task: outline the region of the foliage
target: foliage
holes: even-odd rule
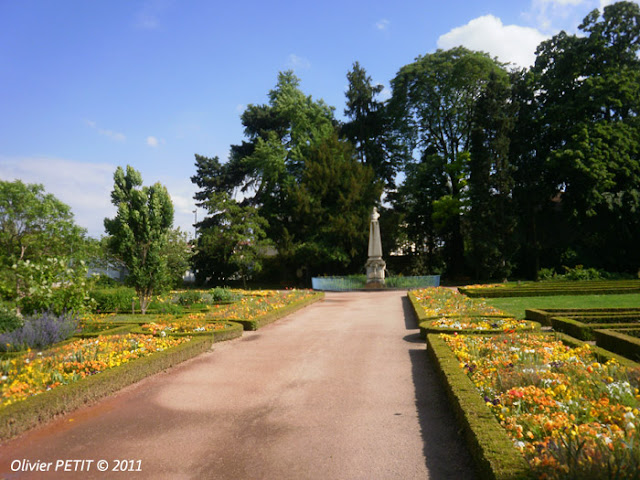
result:
[[[500,64],[485,54],[459,47],[446,51],[439,50],[432,54],[418,57],[415,62],[402,67],[392,82],[393,93],[389,106],[393,118],[398,142],[404,143],[408,152],[417,151],[420,163],[432,163],[427,169],[434,171],[431,191],[444,190],[434,198],[425,199],[432,211],[440,238],[444,240],[448,267],[451,273],[458,274],[462,272],[464,248],[461,225],[463,197],[465,189],[475,105],[492,75],[497,79],[504,78],[507,74]]]
[[[71,259],[66,259],[49,257],[39,262],[21,261],[14,265],[14,269],[21,292],[18,299],[18,304],[23,312],[28,313],[43,311],[50,311],[59,315],[66,311],[82,312],[91,308],[91,302],[88,295],[89,289],[89,283],[87,277],[88,269],[82,260],[76,265],[71,264]]]
[[[193,254],[193,248],[188,240],[186,231],[185,233],[179,228],[169,230],[166,243],[161,255],[165,257],[167,262],[168,276],[168,286],[172,288],[180,287],[183,283],[184,276],[190,267]]]
[[[114,188],[111,194],[112,203],[118,208],[116,218],[104,220],[105,229],[110,236],[108,242],[110,250],[122,260],[129,270],[127,282],[134,287],[140,301],[141,312],[145,313],[153,292],[168,287],[169,277],[167,258],[164,254],[167,247],[168,237],[173,221],[173,206],[166,188],[159,183],[143,188],[141,174],[128,165],[126,172],[119,166],[114,174]]]
[[[10,307],[6,304],[0,301],[0,333],[12,331],[22,326],[23,322],[22,318],[18,314],[16,310]]]
[[[93,289],[90,293],[91,298],[93,298],[95,302],[95,312],[124,312],[131,311],[136,298],[136,293],[134,289],[129,287],[120,286],[115,288],[111,288]]]
[[[19,308],[26,307],[27,311],[50,309],[57,311],[83,308],[86,269],[82,261],[86,256],[85,232],[74,223],[70,208],[51,194],[46,194],[42,185],[24,183],[18,180],[12,182],[0,181],[0,296],[18,302]],[[50,306],[47,301],[54,302]]]
[[[35,348],[42,349],[68,338],[74,334],[78,328],[79,324],[79,318],[75,315],[66,314],[58,315],[47,312],[44,313],[31,315],[24,318],[22,326],[12,331],[6,333],[0,334],[0,351],[14,351],[25,350],[29,348]]]
[[[354,145],[359,161],[371,167],[376,178],[383,180],[385,187],[391,190],[395,188],[395,175],[398,168],[398,160],[391,150],[388,135],[388,121],[384,104],[375,98],[383,91],[383,85],[379,84],[373,85],[371,77],[367,75],[366,70],[356,61],[351,71],[347,73],[349,85],[346,95],[347,100],[344,114],[350,120],[342,125],[341,132]]]

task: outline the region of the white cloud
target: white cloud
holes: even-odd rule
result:
[[[116,132],[111,130],[100,128],[95,121],[85,120],[86,125],[98,132],[101,135],[108,137],[115,141],[119,142],[123,142],[126,140],[126,136],[122,133]]]
[[[375,23],[375,28],[382,31],[387,30],[389,26],[390,22],[388,19],[382,19]]]
[[[61,201],[71,207],[76,224],[86,229],[90,236],[97,238],[105,234],[103,224],[104,218],[113,218],[116,214],[116,208],[112,205],[110,196],[113,188],[113,175],[117,166],[105,163],[97,164],[44,156],[24,157],[12,157],[0,156],[0,179],[10,181],[19,179],[26,183],[34,183],[43,184],[46,192],[54,195]],[[188,179],[177,179],[170,176],[159,180],[167,189],[174,203],[174,226],[193,236],[194,212],[195,207],[192,199],[196,188]],[[147,178],[142,171],[144,185],[151,185],[159,179]],[[198,218],[202,219],[204,211],[200,209]]]
[[[295,54],[290,54],[288,58],[288,64],[287,62],[288,67],[297,70],[305,70],[310,68],[311,64],[309,60],[303,57],[299,56]]]
[[[43,184],[47,193],[51,193],[64,203],[71,207],[76,223],[86,229],[90,235],[96,238],[104,234],[103,219],[115,215],[115,209],[110,202],[110,194],[113,184],[113,176],[116,166],[109,164],[93,164],[43,156],[35,157],[0,157],[0,178],[8,180],[19,179],[26,183],[36,183]]]
[[[535,61],[535,51],[537,46],[548,37],[533,28],[514,25],[504,25],[500,19],[492,15],[486,15],[472,20],[464,26],[458,27],[439,37],[437,44],[439,48],[448,49],[458,46],[463,46],[472,50],[483,51],[497,57],[500,61],[514,64],[520,67],[532,66]]]
[[[163,145],[166,143],[164,139],[158,139],[157,137],[153,136],[148,136],[146,140],[146,144],[151,147],[154,148],[158,147],[159,145]]]

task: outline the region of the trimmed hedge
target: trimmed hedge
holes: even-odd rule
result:
[[[125,387],[198,355],[210,349],[213,342],[213,336],[195,337],[190,341],[177,346],[99,373],[86,378],[81,381],[50,390],[4,407],[0,411],[0,440],[6,440],[40,424],[53,419],[56,415],[63,414],[93,403],[100,399]]]
[[[633,329],[597,329],[593,331],[596,341],[597,346],[616,353],[625,357],[633,361],[640,361],[640,327]],[[631,335],[632,331],[635,334]]]
[[[594,336],[593,331],[597,329],[614,329],[638,327],[640,323],[640,317],[636,316],[625,316],[621,315],[612,317],[551,317],[551,324],[553,329],[567,334],[581,340],[594,340]]]
[[[460,287],[458,291],[470,297],[498,298],[505,297],[553,296],[558,295],[578,295],[611,294],[640,293],[640,280],[632,280],[612,281],[607,280],[599,281],[595,280],[593,281],[568,281],[546,282],[538,282],[509,285],[504,285],[500,284],[493,287]]]
[[[516,448],[494,415],[487,407],[474,384],[460,367],[459,362],[453,352],[437,334],[427,334],[427,353],[434,364],[444,384],[459,425],[464,433],[464,437],[475,463],[480,478],[496,480],[514,480],[531,478],[531,471],[524,457]]]
[[[304,307],[323,299],[324,297],[324,292],[314,292],[310,297],[304,298],[291,303],[283,307],[251,320],[239,319],[233,319],[232,321],[243,325],[244,330],[249,331],[254,331],[279,319]]]
[[[414,312],[418,320],[418,323],[422,323],[429,320],[434,320],[442,318],[512,318],[512,315],[504,314],[473,314],[461,315],[457,314],[453,315],[443,314],[435,316],[428,315],[423,308],[413,292],[409,291],[407,295]]]
[[[640,315],[640,308],[592,308],[582,309],[578,308],[538,309],[525,309],[525,319],[536,321],[551,327],[551,318],[559,316],[573,318],[577,316],[584,317],[603,317],[626,316]]]

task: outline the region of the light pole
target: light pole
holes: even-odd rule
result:
[[[197,239],[197,208],[193,210],[194,216],[195,214],[194,231],[194,240]]]

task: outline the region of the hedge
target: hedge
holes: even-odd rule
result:
[[[0,440],[6,440],[40,424],[53,419],[56,415],[63,414],[93,403],[100,399],[125,387],[198,355],[210,349],[213,342],[213,336],[195,337],[190,341],[172,348],[144,357],[85,378],[80,381],[50,390],[9,405],[0,409]]]
[[[503,297],[555,296],[556,295],[578,295],[611,294],[640,293],[640,280],[605,281],[567,281],[551,282],[529,283],[511,285],[498,284],[492,287],[460,287],[458,291],[470,297],[498,298]]]
[[[281,318],[302,308],[318,301],[324,298],[324,292],[314,292],[311,296],[298,300],[278,309],[254,319],[233,319],[232,321],[243,325],[244,330],[250,331],[254,331]]]
[[[640,327],[633,329],[597,329],[593,331],[596,341],[597,346],[616,353],[634,361],[640,361]]]
[[[636,316],[621,316],[614,317],[551,317],[551,324],[553,329],[567,334],[581,340],[594,340],[593,331],[597,329],[611,329],[630,328],[637,327],[640,323],[640,317]]]
[[[459,361],[453,352],[437,334],[427,334],[427,352],[444,384],[458,423],[464,433],[464,437],[474,461],[480,478],[496,480],[509,480],[526,479],[531,477],[530,469],[524,457],[514,446],[504,429],[486,405],[472,381],[459,365]]]
[[[536,321],[551,327],[551,318],[559,316],[573,318],[577,316],[584,317],[603,317],[626,316],[638,315],[640,318],[640,308],[595,308],[581,309],[577,308],[541,309],[525,309],[525,319]]]

